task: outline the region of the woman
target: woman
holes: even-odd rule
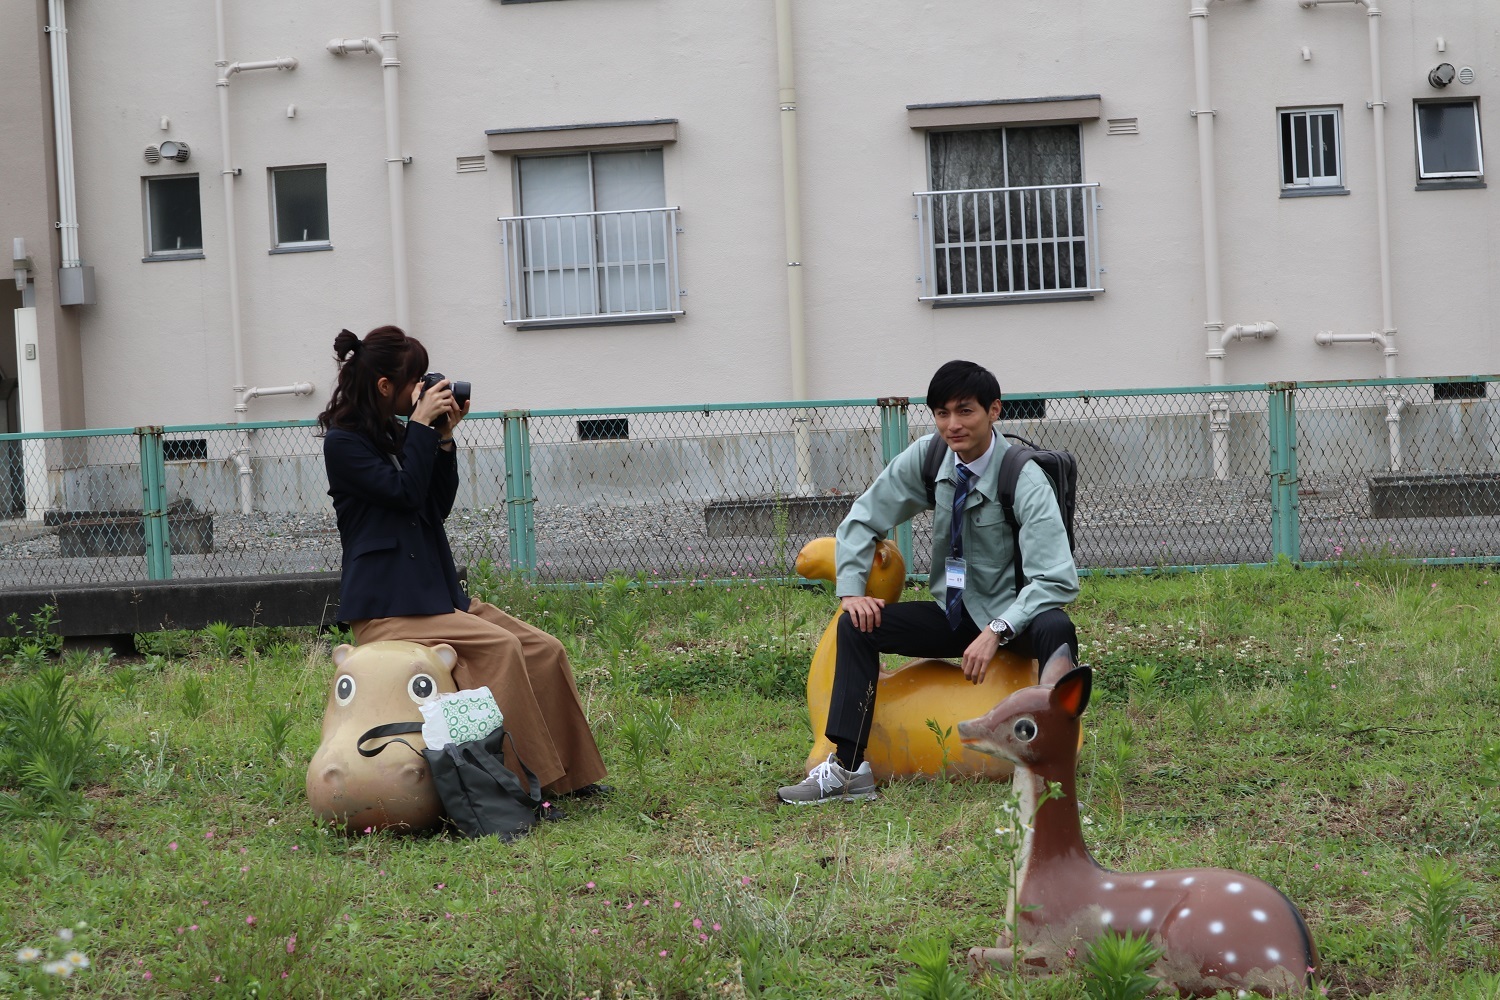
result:
[[[335,338],[334,351],[340,367],[336,388],[319,422],[324,431],[325,462],[343,549],[340,620],[350,624],[356,644],[381,640],[406,640],[428,645],[449,643],[459,655],[453,674],[458,688],[490,687],[522,759],[552,795],[593,791],[606,772],[588,725],[564,649],[556,638],[462,592],[443,523],[451,511],[459,484],[454,429],[469,407],[456,404],[447,379],[423,392],[419,382],[429,363],[426,349],[395,326],[383,326],[361,339],[345,329]]]

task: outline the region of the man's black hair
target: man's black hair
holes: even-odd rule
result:
[[[954,360],[942,365],[933,376],[928,389],[926,399],[929,409],[936,409],[967,398],[974,398],[982,409],[988,409],[991,403],[1001,398],[1001,390],[996,376],[984,367],[970,361]]]

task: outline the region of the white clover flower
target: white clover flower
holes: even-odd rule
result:
[[[71,941],[74,936],[74,932],[72,928],[61,928],[57,933],[58,938],[66,942]]]
[[[23,963],[29,963],[37,961],[42,957],[42,951],[33,947],[26,947],[17,951],[15,956],[17,961]]]
[[[64,978],[71,976],[73,969],[65,960],[57,960],[46,964],[42,966],[44,972]]]
[[[90,964],[89,960],[84,953],[75,950],[69,952],[64,956],[63,960],[76,969],[88,968]]]

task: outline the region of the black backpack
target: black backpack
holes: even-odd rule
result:
[[[1004,453],[998,479],[999,500],[1013,536],[1014,570],[1018,589],[1025,584],[1019,538],[1020,526],[1014,511],[1016,489],[1021,471],[1026,462],[1033,460],[1046,475],[1054,491],[1063,520],[1070,552],[1076,549],[1074,526],[1077,485],[1077,461],[1068,451],[1042,449],[1032,442],[1012,434],[1003,435],[1017,443]],[[934,434],[928,444],[922,467],[922,474],[928,502],[935,505],[935,485],[938,472],[949,449],[940,435]]]

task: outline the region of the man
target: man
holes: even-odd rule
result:
[[[980,684],[995,652],[1001,645],[1041,661],[1066,644],[1077,661],[1077,632],[1062,606],[1078,596],[1078,578],[1056,496],[1046,474],[1032,461],[1022,466],[1013,506],[1019,530],[1024,586],[1015,578],[1013,534],[997,496],[1001,457],[1010,445],[991,426],[1000,416],[1000,387],[994,374],[972,362],[950,361],[935,373],[926,395],[939,435],[951,450],[937,471],[933,500],[928,498],[922,470],[930,436],[919,439],[894,459],[853,506],[836,532],[837,590],[844,613],[838,623],[836,664],[826,734],[837,750],[799,783],[778,789],[779,801],[797,805],[876,797],[874,776],[863,756],[871,726],[881,652],[934,657],[961,657],[965,678]],[[923,509],[934,509],[930,589],[934,600],[891,604],[864,594],[877,540]]]

